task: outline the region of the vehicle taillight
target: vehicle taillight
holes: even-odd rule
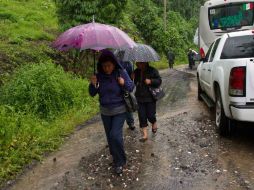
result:
[[[201,58],[205,58],[206,56],[203,48],[200,48],[200,54]]]
[[[246,78],[246,67],[236,67],[231,70],[229,84],[229,95],[232,96],[245,96],[245,92]]]

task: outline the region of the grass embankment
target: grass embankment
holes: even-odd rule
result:
[[[41,61],[46,61],[51,58],[47,55],[53,51],[49,46],[50,41],[52,41],[55,37],[56,32],[58,31],[58,27],[57,18],[55,12],[55,6],[52,0],[11,0],[13,1],[5,0],[0,0],[0,26],[1,30],[0,35],[0,85],[4,81],[8,74],[10,74],[16,67],[25,63],[37,63]]]
[[[159,62],[156,62],[150,63],[150,65],[160,70],[166,69],[169,68],[168,60],[167,60],[165,56],[163,56]],[[177,66],[182,65],[187,63],[184,63],[181,61],[176,60],[175,64],[174,62],[174,67]]]
[[[49,55],[55,52],[49,46],[58,31],[58,27],[57,18],[55,14],[55,6],[52,0],[0,0],[0,75],[0,178],[0,186],[5,181],[13,178],[28,164],[34,159],[41,160],[45,152],[53,151],[58,148],[60,144],[64,142],[65,136],[73,132],[76,126],[93,116],[98,111],[97,100],[91,99],[88,94],[88,81],[66,73],[59,67],[54,66]]]
[[[81,79],[70,74],[66,74],[61,67],[58,67],[51,63],[36,64],[26,65],[20,68],[14,73],[10,79],[0,90],[1,95],[0,100],[0,184],[5,180],[14,177],[17,173],[21,171],[23,166],[35,159],[41,160],[43,153],[54,150],[64,141],[64,137],[74,131],[76,125],[88,119],[97,112],[97,101],[88,96],[88,81]]]

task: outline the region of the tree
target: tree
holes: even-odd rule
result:
[[[76,25],[81,24],[88,23],[92,21],[93,16],[95,17],[95,21],[97,22],[111,24],[116,24],[121,17],[122,16],[122,12],[127,4],[127,0],[73,0],[55,0],[58,9],[57,14],[58,12],[59,21],[63,29],[69,28]]]

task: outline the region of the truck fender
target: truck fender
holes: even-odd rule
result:
[[[227,101],[226,96],[228,96],[228,89],[226,89],[225,80],[225,75],[224,70],[220,67],[218,67],[214,73],[217,74],[214,77],[213,83],[212,96],[213,101],[216,102],[216,87],[219,87],[220,89],[222,101],[223,107],[225,114],[227,117],[231,117],[231,112],[230,114],[229,106]]]

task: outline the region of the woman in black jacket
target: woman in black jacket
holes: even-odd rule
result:
[[[144,143],[148,138],[148,134],[147,130],[148,124],[148,120],[152,125],[152,132],[155,133],[157,132],[156,115],[156,101],[153,97],[148,87],[152,87],[156,88],[160,86],[162,81],[160,76],[158,70],[152,67],[146,62],[136,62],[137,68],[134,72],[134,82],[136,86],[136,90],[135,95],[137,99],[139,106],[138,114],[139,118],[140,128],[141,128],[143,133],[143,137],[139,140]]]

